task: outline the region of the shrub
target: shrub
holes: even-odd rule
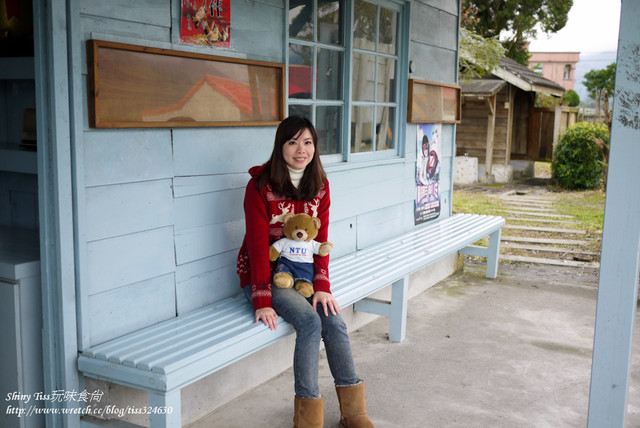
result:
[[[569,106],[574,107],[579,106],[580,104],[580,98],[576,91],[570,89],[565,92],[565,93],[562,98],[562,99],[567,101],[569,102]]]
[[[592,138],[598,138],[608,145],[609,141],[609,132],[607,126],[603,124],[580,122],[566,130],[555,149],[552,164],[552,174],[560,186],[569,189],[592,189],[599,185],[603,178],[605,167],[601,150]]]

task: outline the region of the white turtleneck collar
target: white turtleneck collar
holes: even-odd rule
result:
[[[288,164],[287,166],[289,173],[291,182],[295,188],[299,188],[298,187],[302,178],[304,174],[305,169],[298,170],[291,168]]]

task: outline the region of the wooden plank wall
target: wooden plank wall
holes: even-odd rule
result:
[[[82,190],[78,205],[80,254],[81,347],[91,346],[235,294],[239,291],[235,262],[244,232],[242,201],[250,167],[264,162],[270,154],[276,127],[99,130],[89,128],[86,116],[84,132],[77,142],[81,161],[77,181]],[[326,166],[332,190],[330,238],[335,244],[334,257],[371,245],[412,228],[415,185],[416,125],[406,125],[406,157],[390,162]],[[146,0],[141,2],[84,0],[81,4],[82,43],[92,37],[132,43],[168,44],[176,41],[171,29],[171,15],[177,13],[176,3]],[[449,1],[444,9],[439,2],[412,2],[412,32],[409,50],[417,64],[415,78],[454,84],[457,42],[457,2]],[[285,2],[273,0],[233,0],[232,5],[231,47],[228,51],[211,49],[212,53],[278,62],[283,62]],[[454,125],[443,125],[443,148],[440,186],[443,196],[442,217],[450,212],[449,194],[451,186]],[[431,25],[417,25],[421,18],[428,19]],[[83,96],[86,101],[86,78],[84,74]]]
[[[479,163],[485,163],[487,140],[487,133],[489,109],[485,100],[469,99],[465,99],[462,106],[462,122],[457,126],[456,143],[456,152],[457,156],[462,156],[466,155],[478,158]],[[493,164],[506,164],[507,129],[508,121],[508,111],[505,107],[505,103],[508,101],[508,90],[506,86],[497,95],[496,109],[497,111],[495,123],[494,139],[493,160]]]
[[[512,159],[527,159],[528,133],[530,111],[534,107],[535,101],[535,94],[518,89],[516,89],[514,104],[513,126],[512,143],[511,153]]]

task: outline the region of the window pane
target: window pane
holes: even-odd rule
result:
[[[353,71],[352,82],[352,99],[355,101],[374,101],[374,89],[375,67],[375,57],[376,56],[358,53],[354,53],[352,67]]]
[[[379,35],[379,44],[378,51],[383,53],[392,54],[396,54],[396,41],[397,19],[397,12],[382,8],[381,8],[380,12]]]
[[[318,49],[317,70],[317,93],[316,97],[319,99],[334,100],[341,100],[343,92],[342,89],[342,74],[343,52],[324,49]]]
[[[289,116],[301,116],[311,120],[312,116],[311,111],[311,106],[305,105],[289,105]]]
[[[391,59],[378,57],[378,77],[377,75],[378,90],[377,94],[378,102],[395,102],[395,77],[396,61]]]
[[[289,53],[289,98],[312,98],[313,47],[311,47],[294,44],[290,44]]]
[[[318,38],[319,42],[329,44],[343,46],[343,41],[342,21],[343,17],[343,1],[327,0],[318,0]]]
[[[312,7],[313,4],[310,0],[303,3],[299,1],[290,1],[289,18],[289,37],[312,41],[313,39],[313,12]]]
[[[362,0],[356,0],[354,7],[354,47],[360,49],[375,51],[377,21],[377,6]]]
[[[355,106],[352,108],[351,127],[351,153],[372,152],[373,128],[373,106]]]
[[[316,123],[315,125],[319,136],[318,146],[320,154],[336,154],[341,153],[340,145],[341,133],[342,107],[338,106],[318,106],[316,109]]]
[[[376,150],[386,150],[395,148],[394,138],[395,109],[396,108],[377,106],[376,135]]]

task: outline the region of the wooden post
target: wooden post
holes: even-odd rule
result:
[[[640,20],[640,2],[622,0],[620,34],[617,58],[615,98],[611,138],[599,283],[591,380],[588,420],[588,427],[625,427],[634,323],[637,303],[640,245],[640,192],[630,187],[640,179],[640,119],[637,113],[640,106],[640,80],[637,71],[640,67],[640,58],[637,54],[640,38],[638,27]]]
[[[482,181],[487,184],[491,184],[495,181],[492,172],[493,151],[495,138],[494,134],[495,130],[496,104],[497,94],[493,94],[489,99],[485,98],[489,111],[487,129],[486,144],[485,167],[485,173]]]
[[[508,86],[508,105],[509,105],[507,121],[506,146],[505,161],[506,165],[510,165],[510,159],[512,147],[513,122],[514,120],[514,105],[516,88],[510,84]]]
[[[556,147],[558,143],[562,120],[563,122],[563,113],[561,105],[555,105],[554,117],[553,140],[552,144],[551,157],[552,157]],[[547,152],[547,157],[549,154]]]
[[[74,80],[74,71],[80,71],[80,52],[73,50],[69,38],[73,31],[79,31],[73,24],[79,22],[79,2],[75,0],[67,1],[62,0],[44,1],[34,1],[34,53],[38,143],[38,187],[41,263],[43,329],[42,333],[44,384],[44,394],[58,390],[69,391],[80,391],[80,381],[77,369],[78,327],[76,316],[76,279],[75,262],[77,255],[74,216],[74,167],[72,146],[74,142],[73,126],[79,123],[71,106],[75,104],[72,96]],[[46,408],[46,427],[80,427],[79,415],[67,410],[79,407],[79,402],[49,400],[42,403]]]

